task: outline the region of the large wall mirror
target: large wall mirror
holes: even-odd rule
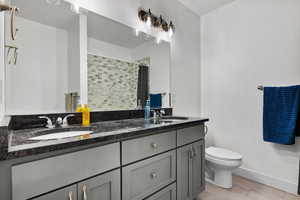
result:
[[[11,4],[20,8],[20,12],[16,16],[14,22],[15,26],[18,30],[14,41],[11,37],[11,20],[10,13],[6,13],[5,19],[6,65],[6,114],[26,114],[65,112],[65,93],[76,92],[80,92],[79,61],[78,30],[79,18],[77,14],[71,11],[69,4],[61,1],[60,5],[51,4],[44,0],[11,0]],[[18,48],[17,51],[14,47]]]
[[[156,38],[142,32],[138,34],[134,29],[92,12],[85,10],[79,13],[68,3],[63,1],[56,2],[44,0],[12,0],[11,4],[19,7],[20,11],[15,19],[15,27],[18,29],[16,39],[12,40],[11,35],[11,19],[8,13],[5,18],[6,24],[6,99],[6,115],[23,114],[34,114],[51,113],[72,112],[83,99],[88,103],[92,111],[130,110],[143,108],[146,99],[150,96],[153,100],[153,106],[170,107],[170,43],[162,41],[157,42]],[[82,33],[84,29],[86,33]]]

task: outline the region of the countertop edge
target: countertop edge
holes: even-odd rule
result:
[[[184,122],[173,124],[169,124],[164,126],[154,127],[149,128],[141,130],[131,131],[127,133],[123,133],[118,135],[114,135],[101,137],[82,140],[74,141],[71,142],[52,145],[21,150],[13,151],[9,152],[9,149],[7,145],[0,145],[0,162],[3,161],[15,159],[30,156],[38,155],[52,152],[56,151],[65,150],[81,146],[85,146],[96,145],[100,146],[113,143],[135,138],[142,137],[154,134],[158,134],[167,130],[177,129],[180,128],[184,128],[204,123],[210,120],[207,118],[198,118],[200,119],[195,119]],[[7,141],[3,140],[8,143],[8,138],[7,137]]]

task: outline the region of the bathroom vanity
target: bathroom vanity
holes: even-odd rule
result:
[[[208,119],[188,118],[190,119],[158,124],[146,124],[143,119],[132,119],[94,123],[94,133],[89,136],[69,138],[49,141],[39,141],[25,142],[26,138],[36,135],[38,131],[36,129],[11,131],[9,137],[9,151],[6,158],[2,153],[0,164],[0,188],[1,200],[25,200],[29,199],[40,200],[131,200],[149,199],[154,200],[183,200],[194,199],[205,188],[204,171],[205,150],[204,149],[205,123]],[[120,128],[116,131],[110,131],[108,127],[115,127],[116,123]],[[121,128],[130,126],[135,128]]]
[[[159,123],[145,122],[143,109],[148,98],[156,97],[155,104],[151,105],[152,110],[165,108],[171,110],[176,96],[170,85],[176,80],[170,78],[172,68],[170,59],[171,49],[169,33],[156,28],[150,29],[143,26],[130,27],[64,0],[57,4],[45,0],[11,0],[11,4],[19,8],[20,12],[13,18],[8,12],[3,16],[5,23],[0,26],[5,32],[4,40],[6,53],[5,74],[5,83],[0,95],[4,98],[5,116],[12,119],[22,116],[22,120],[10,129],[0,127],[0,200],[144,200],[193,200],[204,188],[204,146],[205,124],[209,119],[193,118],[171,118],[163,120]],[[79,103],[88,104],[91,109],[92,123],[90,127],[80,127],[82,114],[73,112]],[[71,113],[70,121],[75,120],[71,125],[53,129],[52,123],[60,121],[60,125],[68,125],[64,119]],[[10,35],[17,28],[17,39]],[[19,128],[25,124],[31,124],[30,128]],[[51,118],[43,121],[46,116]]]

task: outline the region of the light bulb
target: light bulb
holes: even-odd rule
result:
[[[161,38],[159,37],[156,38],[156,43],[159,44],[161,43]]]
[[[139,36],[140,32],[140,30],[136,29],[135,30],[135,35],[138,36]]]
[[[147,19],[146,24],[150,29],[151,25],[151,16],[148,16]]]
[[[174,33],[172,28],[170,28],[168,34],[169,32],[169,37],[171,38],[172,37]]]

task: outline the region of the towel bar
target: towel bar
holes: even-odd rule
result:
[[[263,91],[264,90],[264,86],[260,85],[256,88],[259,90]]]

